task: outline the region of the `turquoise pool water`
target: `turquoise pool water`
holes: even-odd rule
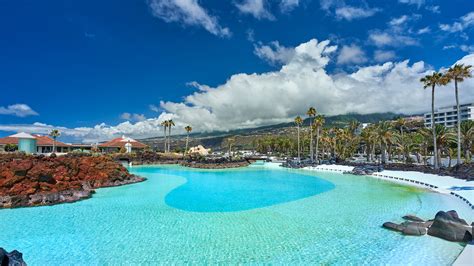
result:
[[[120,187],[99,189],[92,199],[75,203],[44,207],[0,210],[0,245],[8,250],[17,249],[23,252],[25,260],[31,265],[80,264],[84,265],[121,264],[157,264],[261,263],[292,264],[394,264],[445,265],[452,263],[462,249],[461,245],[430,237],[407,237],[380,228],[384,221],[401,221],[400,217],[409,212],[426,218],[431,217],[439,210],[456,209],[463,217],[472,222],[472,211],[451,197],[385,182],[367,177],[256,167],[234,170],[193,170],[175,166],[159,167],[133,167],[130,171],[149,178],[146,182]]]

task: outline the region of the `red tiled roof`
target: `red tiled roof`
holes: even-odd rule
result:
[[[124,145],[128,142],[124,138],[120,137],[104,143],[98,145],[98,147],[107,148],[107,147],[114,148],[121,148],[126,146]],[[132,148],[138,148],[142,149],[147,147],[148,146],[144,144],[135,140],[131,140],[130,143],[131,145],[132,143]]]
[[[53,146],[53,139],[47,136],[36,135],[32,135],[37,139],[37,146]],[[4,145],[9,144],[18,144],[18,138],[10,137],[3,137],[5,138],[0,138],[0,144]],[[59,141],[56,141],[56,146],[59,147],[69,147],[70,145],[64,143]]]

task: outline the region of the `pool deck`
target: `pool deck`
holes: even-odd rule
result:
[[[372,174],[371,176],[376,178],[413,186],[425,188],[437,192],[450,195],[470,206],[474,212],[474,182],[458,179],[448,176],[442,176],[412,171],[397,171],[385,170],[380,172]],[[474,265],[474,243],[470,242],[464,249],[456,260],[453,265],[461,266],[462,265]],[[334,165],[320,165],[315,167],[305,167],[304,170],[319,171],[326,171],[342,173],[346,171],[351,171],[355,167],[350,166]]]

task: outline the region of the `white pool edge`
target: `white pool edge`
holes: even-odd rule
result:
[[[468,181],[462,180],[449,176],[442,176],[411,171],[393,171],[385,170],[368,176],[393,182],[431,190],[435,192],[446,194],[454,197],[469,205],[474,212],[474,193],[467,190],[460,195],[460,192],[456,193],[449,188],[456,187],[463,187],[464,185],[468,185]],[[464,248],[454,262],[453,265],[457,266],[470,265],[474,265],[474,243],[471,242]],[[342,173],[348,171],[352,171],[354,167],[350,166],[336,165],[320,165],[315,167],[305,167],[304,170],[315,171],[325,171]],[[474,185],[473,183],[469,185]]]

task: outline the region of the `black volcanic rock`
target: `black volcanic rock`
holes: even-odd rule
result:
[[[467,222],[459,217],[456,211],[452,210],[447,212],[441,211],[436,214],[435,219],[426,221],[414,215],[406,215],[402,218],[408,220],[400,224],[389,222],[385,222],[382,226],[387,229],[399,232],[405,235],[412,235],[419,236],[427,234],[436,237],[455,242],[468,242],[472,241],[473,226],[468,224]]]
[[[437,213],[433,222],[431,226],[428,231],[429,235],[441,238],[449,241],[460,242],[468,242],[472,241],[472,233],[473,227],[469,225],[466,221],[460,218],[459,217],[456,211],[452,210],[447,212],[441,211]]]
[[[0,260],[1,266],[25,266],[27,265],[24,261],[22,257],[22,253],[16,250],[11,251],[13,252],[8,252],[4,249],[0,247]]]

